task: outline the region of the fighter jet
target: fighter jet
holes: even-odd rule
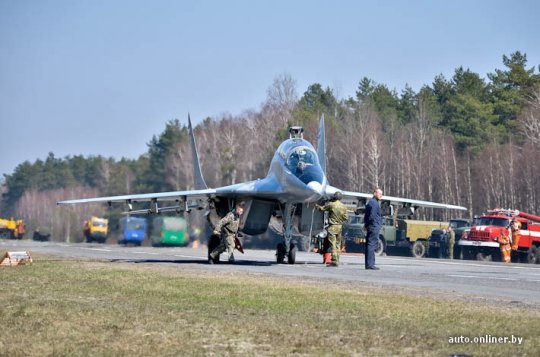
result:
[[[216,188],[208,188],[203,177],[191,121],[188,114],[188,127],[191,141],[195,186],[195,190],[139,194],[59,201],[57,205],[65,205],[95,202],[105,202],[110,205],[117,202],[124,203],[131,214],[142,213],[156,214],[169,211],[188,212],[193,208],[206,209],[211,223],[215,225],[218,220],[232,210],[237,202],[244,202],[245,208],[241,223],[241,229],[245,234],[254,235],[262,234],[267,230],[272,217],[279,217],[283,225],[283,243],[277,244],[276,263],[284,263],[286,258],[289,264],[295,264],[297,247],[292,243],[293,230],[296,225],[300,234],[309,235],[322,231],[324,224],[323,213],[315,209],[315,203],[332,197],[336,191],[340,191],[344,199],[361,209],[370,198],[371,194],[341,190],[329,184],[326,175],[326,161],[324,115],[320,119],[317,150],[303,136],[303,128],[296,126],[289,129],[290,137],[277,148],[272,160],[266,177],[248,182]],[[383,212],[404,211],[412,213],[419,207],[466,210],[465,207],[398,197],[383,196],[381,202]],[[150,202],[150,209],[133,210],[133,203]],[[176,202],[171,206],[162,206],[166,202]]]

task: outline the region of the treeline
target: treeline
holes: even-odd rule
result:
[[[497,69],[485,79],[471,70],[459,66],[450,79],[440,75],[416,92],[408,86],[400,92],[367,78],[362,78],[353,97],[338,99],[332,90],[317,84],[310,85],[302,96],[298,95],[295,81],[288,75],[278,76],[267,91],[267,98],[260,108],[234,117],[226,115],[203,120],[195,129],[204,175],[209,186],[214,187],[264,177],[276,146],[288,136],[287,129],[289,125],[303,125],[307,139],[315,143],[319,118],[324,112],[327,130],[328,176],[332,185],[354,191],[371,192],[374,186],[382,187],[386,194],[463,205],[469,208],[468,216],[496,207],[508,207],[536,213],[540,198],[540,169],[535,160],[540,151],[540,68],[528,67],[526,54],[516,52],[503,58],[503,69]],[[45,160],[21,163],[11,175],[5,175],[2,199],[2,211],[28,220],[33,225],[48,225],[63,237],[77,235],[83,219],[91,214],[106,211],[102,206],[79,206],[75,208],[55,208],[55,200],[68,198],[191,189],[193,184],[190,147],[186,123],[175,119],[167,122],[164,131],[150,140],[147,153],[135,160],[77,156],[57,158],[51,153]],[[447,219],[457,213],[437,210],[418,212],[421,218]],[[106,214],[118,215],[118,210]]]

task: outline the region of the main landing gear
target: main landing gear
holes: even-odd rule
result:
[[[292,229],[294,213],[295,209],[295,205],[290,203],[286,203],[283,212],[284,238],[284,242],[277,245],[276,260],[278,264],[283,264],[286,257],[289,264],[294,264],[296,259],[297,246],[291,243],[292,237]]]

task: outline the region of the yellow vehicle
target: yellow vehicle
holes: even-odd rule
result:
[[[108,230],[108,220],[104,218],[101,218],[93,216],[90,220],[84,222],[83,227],[83,234],[87,242],[93,242],[95,241],[101,243],[105,243],[107,238]]]
[[[25,233],[24,220],[15,220],[12,218],[9,220],[0,218],[0,238],[7,238],[22,239]]]

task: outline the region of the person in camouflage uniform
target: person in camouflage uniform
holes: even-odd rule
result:
[[[448,234],[447,251],[448,257],[449,259],[453,259],[454,252],[455,238],[455,232],[453,227],[449,225],[448,230]]]
[[[242,204],[237,204],[235,210],[230,212],[217,223],[213,233],[220,236],[220,243],[210,254],[209,263],[213,264],[215,258],[225,251],[229,254],[229,262],[234,262],[234,257],[233,252],[235,248],[235,238],[238,232],[240,221],[240,217],[243,213],[244,209]]]
[[[338,191],[333,195],[332,199],[322,206],[317,204],[316,207],[320,210],[329,212],[327,233],[327,237],[329,244],[329,248],[327,253],[331,253],[331,262],[328,266],[338,266],[339,262],[339,255],[341,250],[342,236],[342,225],[347,219],[347,207],[340,201],[342,197],[342,193]]]

